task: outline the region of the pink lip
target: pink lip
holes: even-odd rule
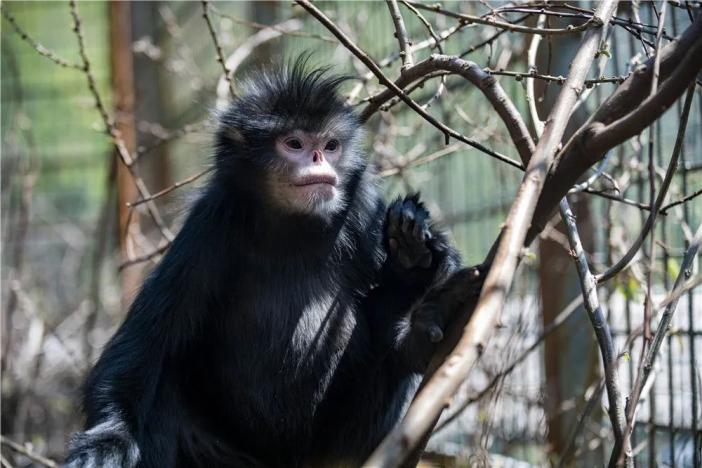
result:
[[[332,186],[336,186],[337,182],[336,176],[328,175],[312,175],[308,176],[305,176],[296,181],[295,186],[305,186],[317,184],[327,184]]]

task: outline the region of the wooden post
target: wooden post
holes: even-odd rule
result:
[[[135,150],[136,135],[134,117],[134,81],[131,32],[131,4],[127,1],[114,1],[109,3],[110,46],[113,97],[116,126],[120,133],[129,152],[133,154]],[[126,260],[130,254],[135,255],[134,235],[140,231],[138,211],[131,213],[126,203],[136,200],[137,196],[136,186],[127,169],[123,164],[119,164],[117,175],[118,197],[119,240],[122,260]],[[142,265],[133,265],[121,271],[122,304],[125,309],[130,305],[142,279]]]

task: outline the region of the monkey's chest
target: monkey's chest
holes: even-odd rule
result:
[[[254,312],[257,320],[256,332],[269,346],[270,353],[268,357],[270,369],[276,371],[277,376],[283,375],[294,384],[296,380],[307,380],[318,381],[322,387],[338,366],[340,358],[351,344],[358,323],[354,303],[345,297],[342,291],[328,291],[302,299],[293,297],[288,301],[270,301],[270,296],[256,304]]]

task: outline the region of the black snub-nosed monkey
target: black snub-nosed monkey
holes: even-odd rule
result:
[[[459,255],[434,226],[417,194],[397,200],[386,208],[362,150],[363,133],[357,116],[336,93],[342,79],[317,69],[308,71],[304,59],[293,64],[251,73],[240,96],[220,116],[215,145],[216,169],[163,260],[146,279],[123,324],[108,344],[86,381],[84,401],[88,429],[74,436],[66,463],[70,467],[126,467],[351,466],[360,465],[400,418],[450,317],[447,307],[416,307],[418,301],[460,267]]]

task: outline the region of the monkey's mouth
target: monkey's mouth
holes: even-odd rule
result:
[[[309,175],[301,178],[294,183],[295,186],[302,187],[310,186],[320,184],[324,184],[329,185],[333,187],[337,185],[337,177],[330,175]]]

